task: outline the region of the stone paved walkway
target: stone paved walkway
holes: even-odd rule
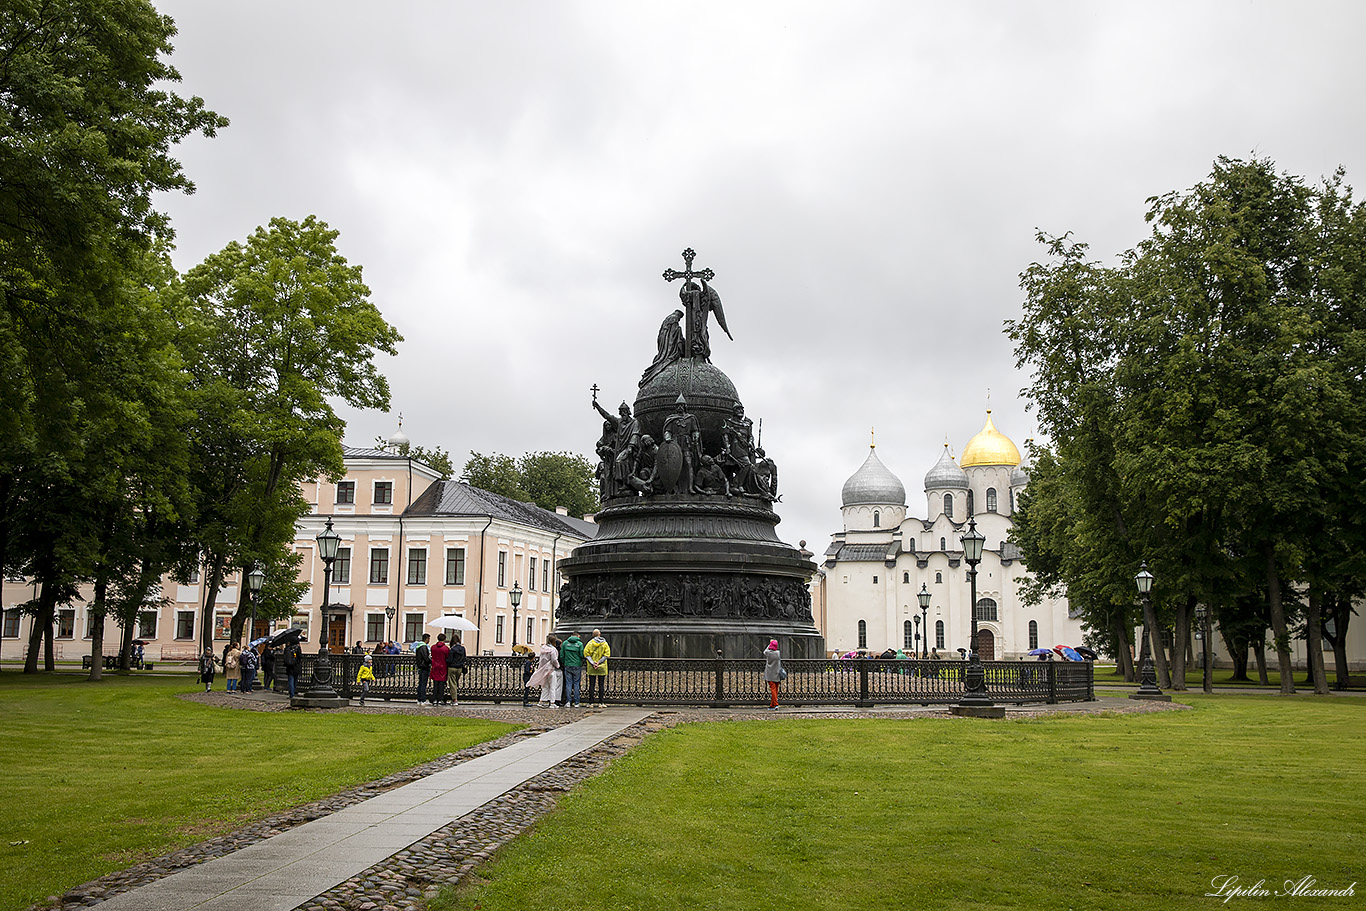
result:
[[[300,826],[240,850],[155,881],[91,906],[102,911],[209,911],[289,911],[405,849],[519,785],[650,716],[652,709],[607,708],[583,719],[524,739]]]

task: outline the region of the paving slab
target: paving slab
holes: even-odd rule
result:
[[[630,707],[611,707],[581,720],[521,739],[499,750],[475,758],[237,851],[169,876],[91,906],[100,911],[242,911],[289,911],[427,836],[518,785],[648,717],[652,710]]]

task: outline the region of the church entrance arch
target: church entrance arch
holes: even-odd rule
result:
[[[989,629],[979,627],[978,634],[978,648],[980,660],[985,661],[995,660],[996,652],[994,635]]]

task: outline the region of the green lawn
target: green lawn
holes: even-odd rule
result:
[[[77,884],[279,811],[501,735],[512,728],[507,725],[475,720],[350,713],[255,712],[210,708],[175,698],[197,688],[192,678],[108,676],[96,685],[75,674],[26,676],[6,670],[0,677],[0,849],[0,910],[14,911]]]
[[[930,719],[899,721],[786,720],[686,725],[656,734],[564,800],[556,812],[480,872],[489,882],[443,898],[436,908],[499,909],[834,909],[934,908],[1159,909],[1220,907],[1224,899],[1204,897],[1215,877],[1233,875],[1249,886],[1263,878],[1272,890],[1311,874],[1321,887],[1356,885],[1356,898],[1235,898],[1225,907],[1361,907],[1366,871],[1366,699],[1182,696],[1195,710],[1124,716],[1054,716],[1043,720],[993,721]]]

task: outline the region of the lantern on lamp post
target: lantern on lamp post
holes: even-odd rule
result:
[[[509,600],[512,606],[513,614],[512,646],[515,654],[515,647],[517,642],[518,611],[522,598],[522,591],[518,582],[514,582],[514,586],[509,593]]]
[[[250,607],[250,621],[249,634],[246,639],[248,643],[252,642],[256,637],[255,621],[256,617],[256,604],[265,580],[265,574],[258,564],[253,564],[253,568],[246,576],[247,589],[249,593]]]
[[[1129,698],[1162,701],[1170,701],[1170,696],[1163,694],[1158,685],[1151,650],[1151,638],[1155,633],[1155,618],[1151,602],[1151,592],[1155,577],[1148,571],[1145,560],[1135,578],[1135,583],[1142,598],[1143,610],[1143,618],[1142,639],[1140,653],[1140,685],[1138,691]]]
[[[928,658],[929,654],[929,632],[927,612],[931,602],[931,594],[928,592],[926,583],[922,581],[922,589],[917,595],[918,602],[920,606],[925,634],[924,647],[924,653],[921,657]]]
[[[1206,605],[1200,604],[1195,609],[1198,627],[1196,635],[1202,642],[1202,691],[1207,694],[1212,693],[1212,687],[1209,640],[1210,636],[1209,617],[1209,611]]]

